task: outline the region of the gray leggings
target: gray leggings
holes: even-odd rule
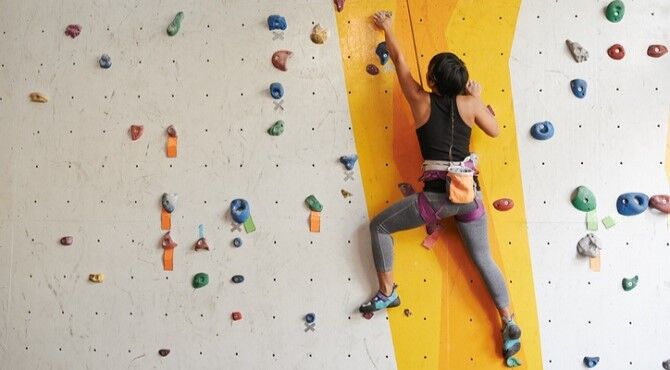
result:
[[[419,213],[417,194],[413,194],[397,202],[384,210],[372,220],[370,226],[373,256],[377,272],[384,272],[391,271],[393,262],[393,243],[392,233],[415,228],[425,224]],[[509,296],[502,273],[491,257],[488,236],[486,215],[479,219],[469,222],[457,222],[458,230],[471,258],[479,270],[482,277],[493,300],[498,308],[504,308],[509,306]],[[468,204],[454,204],[449,201],[446,193],[425,192],[426,197],[435,210],[442,205],[439,215],[440,219],[470,212],[476,208],[475,202]]]

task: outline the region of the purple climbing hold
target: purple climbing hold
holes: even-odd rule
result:
[[[268,26],[270,31],[277,30],[286,30],[287,26],[287,23],[285,18],[279,15],[270,15],[267,20]]]
[[[342,11],[344,6],[344,1],[346,0],[334,0],[334,2],[336,6],[338,12],[340,12]]]
[[[352,170],[355,164],[358,159],[358,156],[354,154],[355,155],[349,155],[341,156],[339,160],[344,165],[347,170]]]
[[[581,79],[575,79],[570,82],[570,86],[572,90],[573,93],[576,97],[581,99],[585,97],[587,92],[587,83],[585,80]]]
[[[382,42],[378,44],[378,45],[375,52],[378,56],[380,60],[381,65],[385,65],[388,61],[390,56],[389,52],[387,48],[386,42]]]

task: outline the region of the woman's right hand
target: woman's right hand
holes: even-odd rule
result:
[[[392,23],[392,13],[389,11],[378,11],[373,15],[373,19],[376,26],[385,31],[387,31],[391,29]]]

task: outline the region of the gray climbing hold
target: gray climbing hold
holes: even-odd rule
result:
[[[583,359],[583,361],[584,365],[588,368],[592,368],[594,367],[599,363],[600,357],[593,357],[585,356]]]
[[[175,16],[172,21],[167,28],[167,33],[169,36],[173,36],[177,34],[180,29],[181,23],[183,19],[184,15],[184,13],[180,11]]]
[[[587,90],[587,83],[585,80],[581,79],[574,79],[570,82],[570,86],[573,93],[576,97],[582,99],[586,96]]]
[[[279,15],[270,15],[267,20],[268,26],[270,31],[277,30],[286,30],[287,26],[287,23],[285,18]]]
[[[579,241],[577,244],[577,250],[579,254],[585,256],[593,258],[598,256],[600,250],[602,249],[600,240],[596,236],[595,234],[589,233],[581,239]]]
[[[281,135],[284,131],[284,121],[282,120],[278,120],[267,130],[268,134],[272,135],[273,136],[277,136]]]
[[[177,198],[177,194],[175,193],[164,193],[162,196],[162,205],[166,212],[171,213],[175,210]]]
[[[111,62],[111,58],[110,56],[106,54],[102,54],[99,60],[99,64],[101,68],[106,69],[110,68],[112,64]]]
[[[566,43],[573,57],[577,63],[579,63],[587,61],[589,57],[589,54],[587,50],[583,48],[580,44],[576,42],[572,42],[569,38],[566,42]]]

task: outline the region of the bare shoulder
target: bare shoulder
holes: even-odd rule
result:
[[[479,103],[479,99],[471,95],[458,95],[457,98],[458,111],[465,123],[472,126],[475,122],[476,111]]]

